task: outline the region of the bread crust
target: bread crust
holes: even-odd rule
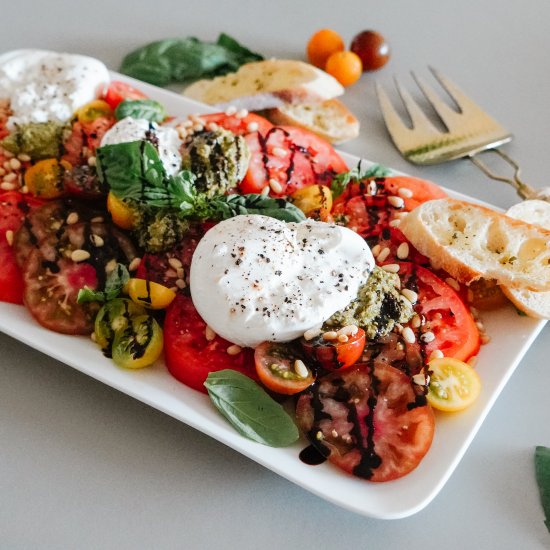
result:
[[[507,216],[485,207],[448,198],[429,201],[419,206],[402,219],[400,228],[410,242],[423,254],[429,257],[435,267],[443,269],[459,281],[469,284],[481,278],[494,279],[500,284],[513,288],[542,292],[550,290],[550,231]]]

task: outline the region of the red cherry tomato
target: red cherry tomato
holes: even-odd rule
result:
[[[331,341],[324,340],[321,335],[311,340],[306,340],[302,337],[300,341],[302,347],[307,356],[314,360],[318,365],[327,370],[334,370],[351,366],[357,362],[361,356],[365,345],[366,338],[364,330],[359,328],[355,334],[349,335],[347,342],[341,342],[337,340]]]
[[[164,325],[164,339],[165,361],[168,369],[173,376],[181,382],[196,390],[206,393],[204,382],[209,373],[225,369],[231,369],[236,370],[257,380],[254,364],[254,351],[248,347],[231,356],[226,350],[233,344],[216,335],[211,341],[206,338],[206,324],[199,315],[192,302],[191,298],[178,294],[167,310]]]
[[[343,160],[329,143],[309,131],[293,127],[282,126],[271,128],[264,137],[258,133],[248,134],[245,138],[251,154],[249,167],[240,188],[243,193],[259,193],[267,186],[271,187],[271,196],[282,196],[290,194],[299,189],[312,184],[329,184],[335,174],[347,171],[347,166]]]
[[[292,349],[288,344],[282,344],[271,342],[265,342],[256,347],[254,356],[257,374],[261,382],[269,389],[277,393],[288,395],[293,395],[304,390],[312,384],[315,380],[314,374]],[[296,369],[296,361],[301,360],[301,365]]]
[[[387,63],[390,57],[390,49],[388,44],[382,35],[376,31],[368,30],[357,34],[352,41],[350,49],[361,58],[363,67],[363,71],[371,71],[379,69]]]
[[[253,113],[249,113],[243,117],[239,117],[235,115],[229,115],[222,113],[203,114],[199,116],[207,124],[212,122],[217,124],[223,128],[232,132],[237,135],[243,135],[256,132],[265,135],[274,125],[263,117]]]
[[[144,93],[128,84],[121,81],[112,81],[109,85],[106,91],[103,99],[106,101],[113,110],[125,99],[129,99],[133,100],[138,99],[146,99],[148,96]]]
[[[420,462],[430,448],[434,432],[434,416],[425,399],[420,404],[408,376],[397,369],[385,364],[374,366],[364,363],[333,372],[320,379],[298,399],[296,413],[298,425],[316,448],[333,463],[348,473],[376,482],[388,481],[402,477],[412,471]]]

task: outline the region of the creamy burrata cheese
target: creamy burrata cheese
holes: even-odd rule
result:
[[[200,315],[215,332],[229,341],[242,346],[254,347],[264,341],[286,342],[299,337],[307,330],[318,326],[356,297],[360,286],[366,281],[374,266],[374,259],[366,242],[356,233],[344,227],[310,220],[298,223],[287,223],[268,217],[257,215],[241,215],[219,223],[207,232],[197,247],[192,260],[190,275],[190,288],[193,301]]]
[[[9,98],[12,114],[8,121],[8,128],[12,129],[17,125],[50,121],[67,122],[78,108],[100,96],[110,81],[109,73],[105,65],[98,60],[86,56],[38,50],[18,50],[0,56],[0,98]]]
[[[156,144],[160,159],[168,175],[174,175],[181,170],[182,158],[179,150],[182,143],[177,131],[171,127],[160,126],[144,119],[136,119],[128,117],[119,121],[106,132],[101,141],[101,146],[135,141],[147,139],[147,133],[150,132]]]

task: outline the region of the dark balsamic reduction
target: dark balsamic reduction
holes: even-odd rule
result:
[[[314,466],[324,463],[327,459],[319,450],[318,448],[313,445],[309,445],[300,452],[299,458],[303,463]]]

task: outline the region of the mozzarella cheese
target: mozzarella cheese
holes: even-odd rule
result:
[[[254,347],[266,340],[280,342],[289,341],[299,337],[307,330],[319,326],[333,314],[342,309],[357,296],[359,286],[365,282],[374,266],[374,259],[368,246],[358,234],[344,227],[309,220],[299,223],[284,223],[273,218],[257,215],[241,215],[219,223],[207,232],[197,247],[192,260],[190,276],[190,288],[193,301],[200,315],[215,332],[226,339],[241,346]]]
[[[76,109],[97,98],[103,91],[110,80],[108,71],[104,64],[90,57],[39,50],[16,50],[0,57],[0,98],[10,99],[10,107],[13,113],[8,122],[8,128],[12,129],[17,125],[53,121],[64,122],[70,119]]]
[[[118,122],[106,132],[101,141],[101,146],[136,141],[146,139],[147,132],[151,132],[156,138],[159,157],[163,164],[167,174],[174,175],[181,170],[182,158],[179,150],[182,143],[177,131],[171,127],[158,126],[144,119],[135,119],[128,117]]]

